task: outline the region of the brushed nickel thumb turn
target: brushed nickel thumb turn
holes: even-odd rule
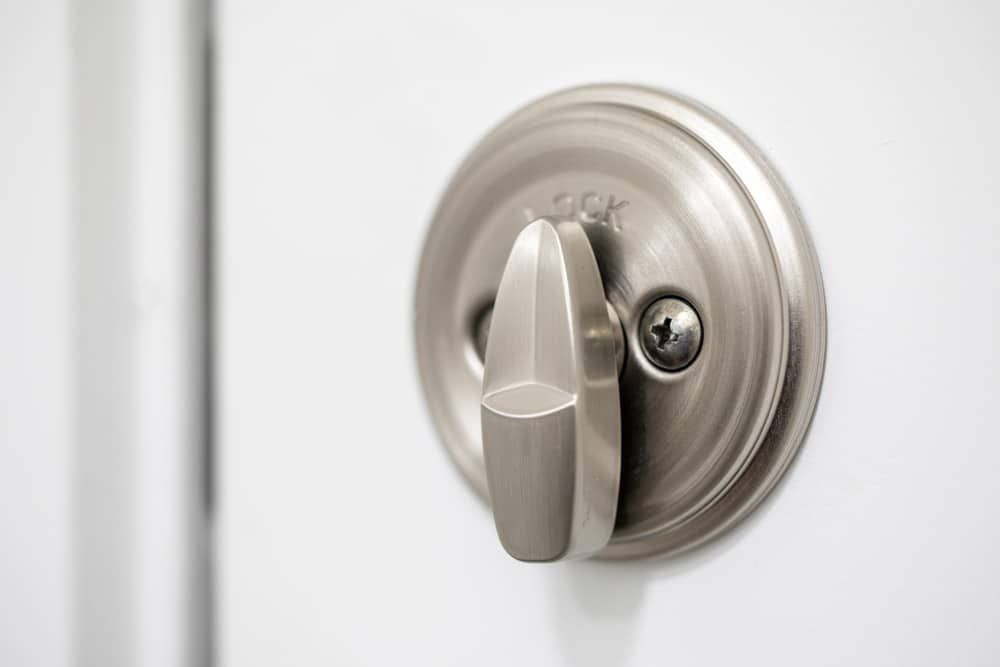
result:
[[[528,225],[516,238],[498,289],[486,351],[481,410],[483,446],[489,493],[498,535],[509,555],[524,561],[549,561],[595,553],[607,545],[615,525],[621,461],[621,431],[615,334],[619,324],[611,319],[598,266],[586,234],[578,222],[541,218]]]

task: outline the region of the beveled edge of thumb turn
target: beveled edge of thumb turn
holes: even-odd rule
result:
[[[584,229],[576,222],[543,217],[529,224],[515,240],[497,293],[486,351],[481,413],[484,454],[491,503],[499,539],[510,556],[525,561],[549,561],[591,554],[606,546],[614,529],[621,464],[621,428],[615,338],[598,266]]]

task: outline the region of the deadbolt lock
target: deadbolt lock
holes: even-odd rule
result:
[[[803,440],[818,397],[825,353],[825,304],[817,260],[796,206],[757,150],[730,123],[690,100],[652,89],[607,85],[573,89],[547,97],[517,112],[487,136],[460,167],[439,206],[425,243],[417,284],[415,324],[418,363],[427,401],[443,442],[475,491],[491,504],[501,544],[518,560],[541,561],[588,555],[616,558],[675,553],[706,541],[744,517],[778,481]]]

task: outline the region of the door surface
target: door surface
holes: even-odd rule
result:
[[[1000,522],[997,319],[1000,243],[996,202],[1000,104],[1000,11],[991,3],[606,2],[585,7],[512,2],[474,9],[459,3],[363,3],[227,0],[218,18],[219,563],[218,646],[222,665],[770,665],[995,664],[1000,654]],[[428,417],[416,374],[412,328],[414,283],[422,238],[438,197],[464,153],[502,116],[536,97],[571,85],[606,81],[636,82],[691,95],[732,119],[759,145],[789,184],[812,234],[824,275],[830,325],[824,386],[809,436],[786,478],[747,522],[702,549],[668,560],[526,565],[503,554],[486,508],[474,497],[447,458]]]

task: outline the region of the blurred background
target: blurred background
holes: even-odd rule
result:
[[[989,2],[665,2],[351,3],[303,0],[0,0],[0,666],[498,665],[996,665],[1000,656],[1000,519],[997,320],[997,157],[1000,153],[1000,5]],[[411,349],[412,289],[423,235],[441,190],[464,154],[488,128],[527,101],[570,85],[623,80],[673,89],[713,106],[749,134],[776,166],[802,208],[823,268],[831,326],[823,393],[804,450],[774,495],[739,528],[693,554],[663,562],[575,562],[532,568],[504,556],[489,517],[448,462],[424,408]]]
[[[0,4],[0,383],[0,524],[3,528],[0,567],[0,665],[208,665],[211,651],[210,512],[209,273],[208,5],[199,2],[37,1]]]

